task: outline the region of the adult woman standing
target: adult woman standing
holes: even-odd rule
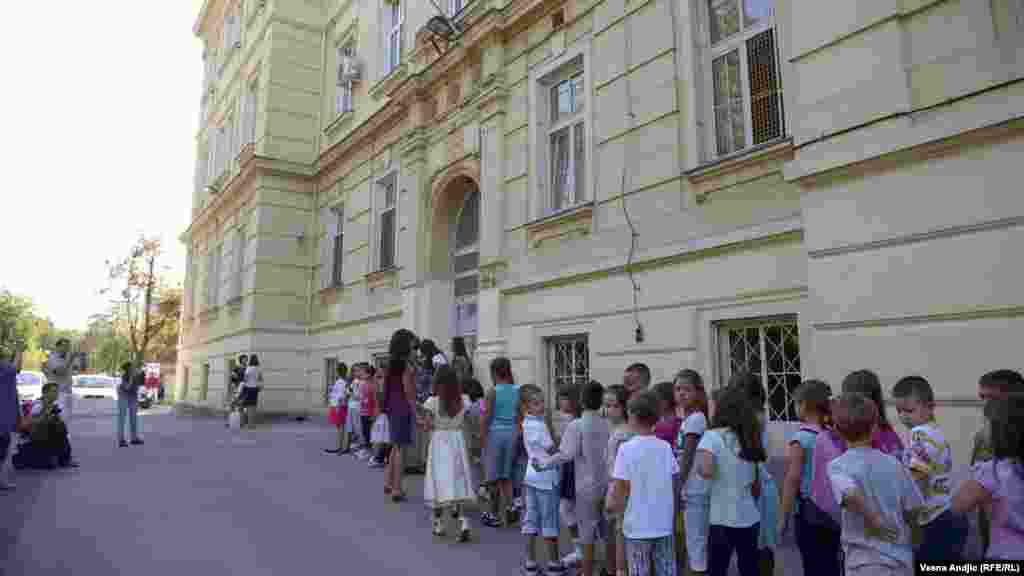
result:
[[[246,367],[243,380],[240,386],[238,401],[241,407],[241,426],[247,426],[251,424],[252,414],[258,402],[258,396],[262,386],[263,378],[259,360],[257,354],[252,354]]]
[[[389,347],[389,361],[385,378],[384,395],[384,409],[388,417],[391,441],[390,457],[385,472],[385,494],[390,494],[396,503],[407,499],[402,484],[403,466],[402,449],[412,444],[413,408],[416,394],[415,385],[416,372],[412,355],[419,346],[416,336],[408,329],[399,329],[392,336]]]
[[[452,341],[452,366],[455,370],[460,383],[465,381],[473,377],[473,366],[466,347],[464,338],[460,337],[454,337]]]

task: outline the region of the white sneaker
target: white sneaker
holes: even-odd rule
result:
[[[576,566],[580,561],[581,559],[577,551],[573,551],[573,552],[565,556],[562,560],[563,565],[570,567]]]

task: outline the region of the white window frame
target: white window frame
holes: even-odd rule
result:
[[[324,385],[322,401],[324,406],[329,406],[330,391],[337,379],[337,369],[339,362],[339,357],[324,357]]]
[[[377,231],[376,237],[375,270],[379,271],[392,269],[397,267],[398,259],[398,215],[397,211],[398,205],[398,171],[393,171],[376,181],[375,202],[377,207],[375,220]],[[383,221],[384,215],[389,212],[393,213],[393,224],[391,233],[393,234],[391,262],[389,266],[384,266],[382,261],[383,243],[384,236]],[[389,205],[387,201],[387,193],[389,185],[392,189],[393,195],[393,202]]]
[[[348,57],[352,59],[355,55],[354,40],[349,40],[337,49],[338,59],[338,65],[336,85],[335,113],[338,116],[354,110],[354,101],[353,80],[349,79],[343,79],[341,73],[341,64],[344,58]]]
[[[753,148],[753,126],[747,48],[747,42],[754,37],[770,29],[774,30],[775,63],[781,91],[780,109],[782,129],[779,139],[786,137],[784,84],[782,74],[780,43],[774,3],[773,1],[769,17],[749,28],[744,27],[743,8],[743,0],[727,0],[737,3],[741,30],[713,45],[711,38],[710,8],[707,0],[695,0],[697,4],[696,14],[698,21],[698,28],[702,43],[701,65],[704,127],[703,140],[704,159],[710,161],[742,154]],[[743,99],[744,141],[742,146],[724,153],[718,152],[713,69],[714,60],[736,50],[739,59],[740,92]],[[760,146],[768,142],[755,145]]]
[[[324,205],[320,210],[320,219],[323,231],[323,235],[319,244],[321,273],[320,274],[320,289],[324,290],[336,286],[333,282],[334,272],[334,245],[340,222],[334,207]]]
[[[532,155],[531,168],[528,172],[531,205],[528,212],[536,220],[589,203],[594,199],[595,179],[593,140],[594,114],[592,51],[590,40],[578,42],[573,48],[568,49],[559,57],[537,67],[530,73],[529,88],[529,108],[531,119],[529,126]],[[558,129],[583,121],[584,181],[581,194],[573,193],[572,202],[556,209],[553,202],[551,154],[551,134]],[[583,110],[578,117],[561,121],[555,126],[551,125],[550,98],[550,89],[569,67],[580,66],[583,77]],[[575,167],[570,169],[571,179],[575,184]],[[582,65],[577,63],[578,58],[582,60]]]
[[[581,159],[577,157],[578,137],[576,127],[583,124],[584,175],[586,168],[586,102],[583,111],[578,110],[564,118],[555,121],[550,118],[552,111],[550,107],[547,110],[546,126],[547,132],[547,159],[549,163],[548,186],[548,213],[555,213],[576,206],[582,202],[581,191],[577,184],[577,165]],[[568,163],[566,177],[564,183],[566,190],[556,191],[556,177],[553,140],[556,134],[564,131],[568,133]],[[554,93],[561,85],[566,84],[573,89],[575,79],[582,76],[585,83],[585,73],[580,64],[580,70],[561,69],[553,82],[545,85],[548,97],[547,101],[550,106],[554,97]]]
[[[384,56],[384,76],[389,75],[402,64],[403,38],[403,30],[405,7],[402,0],[383,0],[382,13],[384,49],[381,51]]]
[[[728,336],[731,331],[750,329],[758,329],[758,355],[760,366],[756,373],[760,378],[766,392],[768,400],[765,407],[769,424],[791,424],[797,421],[795,400],[791,395],[796,391],[783,388],[783,393],[788,403],[789,419],[775,417],[770,401],[774,388],[770,387],[769,375],[794,377],[797,384],[802,380],[804,353],[802,348],[800,322],[797,314],[788,314],[726,320],[717,322],[713,326],[715,340],[716,368],[716,387],[724,387],[732,375],[732,351]],[[765,329],[776,326],[791,327],[796,330],[798,353],[796,370],[787,370],[786,360],[783,359],[783,372],[773,372],[769,370],[770,345],[765,335]]]

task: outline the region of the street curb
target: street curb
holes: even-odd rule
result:
[[[216,408],[208,406],[183,403],[175,403],[173,407],[173,413],[177,416],[211,419],[226,419],[229,411],[225,408]],[[301,413],[277,412],[269,412],[256,409],[254,416],[254,423],[273,423],[310,420],[316,415]]]

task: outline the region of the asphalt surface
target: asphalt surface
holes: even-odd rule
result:
[[[395,505],[383,496],[381,472],[349,456],[328,456],[321,451],[333,441],[333,429],[318,421],[266,423],[242,432],[225,429],[223,420],[176,415],[161,407],[139,417],[145,446],[116,447],[112,401],[77,401],[71,427],[73,449],[82,467],[73,470],[16,472],[17,491],[0,494],[0,574],[7,576],[148,574],[181,576],[234,575],[255,576],[298,573],[390,575],[519,574],[524,541],[515,528],[499,530],[479,526],[477,514],[471,516],[475,530],[472,543],[456,544],[453,536],[440,540],[432,535],[429,515],[422,502],[422,476],[406,477],[409,501]],[[799,574],[799,560],[791,546],[778,550],[776,574]]]

